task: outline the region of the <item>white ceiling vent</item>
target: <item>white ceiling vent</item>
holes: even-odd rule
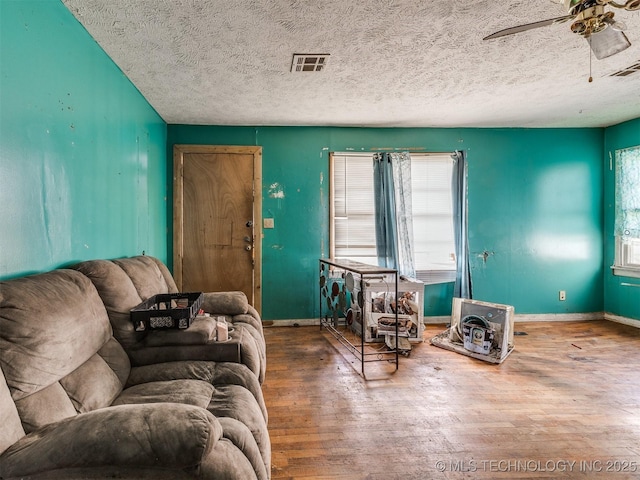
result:
[[[640,62],[636,63],[619,71],[610,74],[610,76],[619,77],[624,77],[630,75],[634,73],[640,72]]]
[[[320,72],[324,69],[328,61],[329,54],[294,54],[292,59],[291,72]]]

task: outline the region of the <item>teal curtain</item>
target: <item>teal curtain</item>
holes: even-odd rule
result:
[[[463,151],[457,151],[452,154],[452,158],[454,162],[452,180],[453,211],[454,219],[454,234],[456,261],[456,280],[454,286],[454,297],[472,299],[472,282],[469,261],[468,230],[467,185],[467,166],[466,153]]]
[[[375,224],[378,265],[397,269],[399,274],[414,278],[415,274],[415,266],[413,250],[413,226],[411,180],[411,158],[408,152],[375,153],[373,157],[374,169]]]
[[[392,160],[389,153],[375,153],[373,157],[374,190],[376,247],[379,266],[384,267],[398,269],[398,247],[397,242],[395,189],[394,189]]]

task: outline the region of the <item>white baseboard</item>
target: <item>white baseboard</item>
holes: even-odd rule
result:
[[[516,322],[558,322],[581,321],[603,320],[604,316],[603,312],[592,312],[588,313],[555,314],[516,314],[514,320]],[[450,316],[432,316],[428,317],[424,317],[425,324],[448,324],[452,321]]]
[[[291,326],[295,327],[304,326],[320,326],[320,321],[318,317],[314,319],[288,319],[267,321],[263,321],[263,325],[265,328],[274,327]]]
[[[447,316],[425,316],[424,319],[424,324],[448,324],[451,322],[451,318],[448,314]]]
[[[611,313],[605,312],[604,317],[606,320],[627,325],[635,327],[640,329],[640,320],[615,315]]]
[[[604,312],[590,312],[588,313],[579,313],[557,314],[516,314],[514,320],[516,322],[560,322],[583,321],[604,320]]]
[[[560,322],[601,320],[605,319],[640,327],[640,320],[627,319],[610,314],[599,312],[592,312],[588,313],[550,314],[515,314],[514,322]],[[285,319],[281,320],[265,321],[265,327],[274,326],[319,326],[319,318],[312,318],[310,319]],[[424,323],[428,325],[443,324],[448,324],[452,321],[450,316],[447,315],[443,316],[424,316]]]

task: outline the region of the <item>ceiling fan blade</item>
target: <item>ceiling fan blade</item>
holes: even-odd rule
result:
[[[626,35],[621,31],[609,27],[597,33],[592,33],[589,37],[585,37],[587,40],[594,54],[598,60],[617,54],[629,47],[631,45]]]
[[[496,32],[482,39],[487,40],[501,37],[518,33],[525,31],[550,25],[563,22],[574,18],[576,15],[565,15],[567,16],[558,17],[532,23],[509,28]]]

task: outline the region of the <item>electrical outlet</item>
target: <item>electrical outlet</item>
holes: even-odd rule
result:
[[[265,229],[270,229],[274,228],[274,218],[264,218],[263,225]]]
[[[565,301],[566,299],[566,291],[562,290],[560,290],[559,293],[559,300],[561,301]]]

